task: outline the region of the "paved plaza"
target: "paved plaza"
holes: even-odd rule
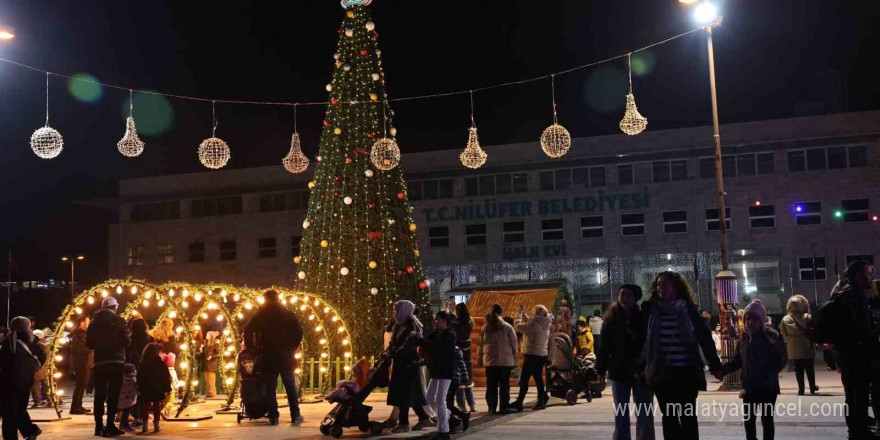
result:
[[[613,427],[613,408],[610,389],[599,399],[570,406],[558,399],[553,399],[549,408],[543,411],[527,410],[523,413],[503,416],[489,416],[485,413],[484,390],[477,388],[478,413],[474,415],[471,430],[457,436],[474,440],[500,438],[509,440],[547,438],[557,440],[599,438],[611,438]],[[190,417],[213,415],[213,419],[196,422],[163,422],[161,432],[145,434],[150,437],[174,439],[323,439],[317,428],[321,420],[332,407],[324,402],[301,405],[306,422],[296,427],[291,426],[285,409],[281,409],[282,417],[280,426],[269,426],[266,419],[251,421],[245,420],[239,425],[234,414],[212,414],[221,405],[218,399],[191,406],[185,414]],[[781,381],[782,393],[778,402],[787,406],[800,404],[801,415],[787,414],[776,417],[777,438],[784,439],[797,438],[801,440],[846,438],[846,428],[842,416],[822,416],[821,411],[843,405],[843,392],[837,373],[825,371],[817,371],[820,392],[815,396],[797,397],[794,373],[785,372]],[[714,411],[715,415],[700,416],[701,437],[705,439],[743,439],[744,433],[738,411],[734,417],[730,415],[740,401],[735,392],[709,392],[701,393],[699,402],[703,411]],[[69,420],[38,423],[45,433],[40,438],[44,440],[92,437],[93,427],[92,416],[74,416]],[[373,407],[373,420],[384,420],[391,411],[385,404],[385,394],[374,393],[366,402]],[[413,438],[430,436],[434,430],[391,435],[388,431],[377,438]],[[50,409],[31,410],[32,417],[48,420],[54,413]],[[345,430],[345,438],[370,437],[354,428]],[[659,415],[655,421],[657,438],[663,438]],[[710,390],[718,389],[718,382],[711,379],[709,385]],[[122,437],[144,436],[140,434],[128,434]],[[821,414],[811,415],[814,407]],[[529,400],[534,401],[534,394],[530,394]]]

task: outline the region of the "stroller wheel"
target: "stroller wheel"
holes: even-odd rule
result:
[[[361,432],[366,432],[370,431],[372,426],[370,422],[368,421],[362,421],[358,426],[358,427]]]
[[[238,414],[237,415],[237,423],[241,425],[242,419],[243,418],[241,413],[240,413]]]
[[[370,431],[372,435],[376,435],[377,436],[381,434],[384,428],[383,427],[382,423],[378,422],[370,422]]]
[[[326,435],[330,435],[330,425],[326,425],[322,423],[319,428],[321,434]]]
[[[342,427],[338,426],[334,426],[330,428],[330,435],[335,438],[339,438],[342,436],[343,432]]]
[[[566,402],[570,405],[572,405],[576,404],[578,399],[578,395],[576,391],[572,390],[568,390],[565,397]]]

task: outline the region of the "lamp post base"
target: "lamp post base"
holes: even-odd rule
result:
[[[722,342],[720,356],[722,363],[729,363],[736,352],[736,345],[740,338],[740,334],[737,311],[738,298],[737,293],[737,283],[735,274],[728,270],[723,270],[715,276],[717,300],[720,314],[721,338]],[[724,376],[722,383],[718,391],[734,391],[742,388],[740,372],[735,372]]]

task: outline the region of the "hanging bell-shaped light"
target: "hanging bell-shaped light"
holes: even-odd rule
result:
[[[634,95],[630,93],[626,95],[626,108],[624,116],[620,122],[620,129],[625,133],[629,135],[636,135],[644,131],[648,123],[647,119],[639,113],[634,99]]]
[[[371,161],[375,167],[381,170],[386,171],[393,169],[400,163],[400,150],[395,140],[387,137],[379,140],[372,147],[370,155]]]
[[[304,154],[301,149],[301,144],[299,134],[295,132],[292,136],[291,146],[288,154],[282,159],[282,163],[286,170],[294,174],[302,173],[307,169],[310,161]]]
[[[128,116],[126,122],[126,130],[122,139],[117,143],[118,151],[126,157],[137,157],[143,152],[145,144],[139,137],[136,129],[135,122],[132,116]]]
[[[639,113],[634,99],[632,81],[631,53],[627,58],[628,63],[629,83],[629,94],[626,95],[626,104],[625,113],[619,125],[621,130],[628,135],[636,135],[644,131],[647,125],[647,119]]]
[[[460,154],[460,159],[463,165],[472,169],[476,169],[485,164],[488,155],[480,146],[476,126],[469,127],[469,139],[466,147]]]

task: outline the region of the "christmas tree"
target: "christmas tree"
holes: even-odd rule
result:
[[[412,212],[399,162],[392,112],[387,101],[377,33],[368,7],[352,1],[343,3],[347,8],[340,28],[332,80],[327,87],[331,97],[326,112],[314,179],[309,184],[311,195],[301,243],[301,254],[293,259],[297,266],[297,290],[320,295],[336,306],[351,331],[356,355],[370,355],[382,350],[382,335],[395,301],[405,298],[415,303],[422,313],[429,313],[428,283],[422,269]],[[375,144],[381,140],[386,156],[376,158]]]

